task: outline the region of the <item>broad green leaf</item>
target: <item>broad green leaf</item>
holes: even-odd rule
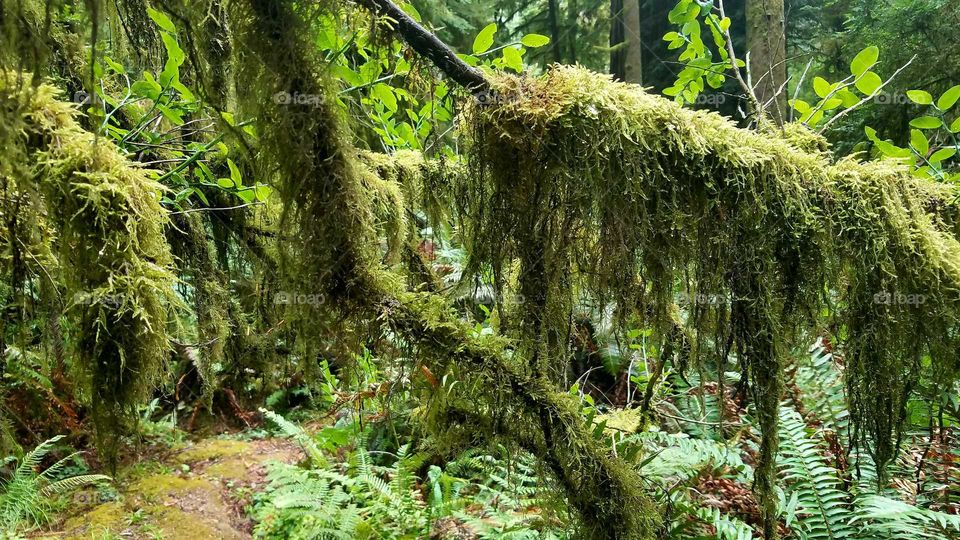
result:
[[[939,163],[954,156],[957,152],[956,148],[951,147],[949,148],[943,148],[933,153],[928,160],[932,163]]]
[[[827,111],[833,110],[840,106],[844,102],[839,98],[833,97],[824,101],[822,106],[822,110]]]
[[[943,124],[940,118],[929,116],[923,116],[914,119],[910,121],[910,126],[915,128],[924,129],[934,129],[938,128]]]
[[[875,46],[871,46],[860,51],[852,61],[850,66],[851,72],[855,77],[859,77],[874,65],[876,64],[879,56],[879,49]]]
[[[851,91],[847,88],[843,88],[838,91],[834,96],[840,99],[844,108],[848,108],[852,107],[858,103],[860,99],[855,93]]]
[[[131,87],[131,90],[134,95],[151,99],[151,100],[156,101],[159,99],[162,89],[160,85],[153,81],[141,80],[133,83]]]
[[[507,47],[503,49],[503,59],[505,66],[513,70],[518,73],[522,72],[523,68],[523,62],[519,51],[513,47]]]
[[[234,187],[234,181],[229,178],[217,178],[217,184],[221,187],[225,189],[230,189]]]
[[[674,31],[672,31],[665,34],[662,39],[665,41],[669,41],[671,42],[676,40],[680,38],[679,34]]]
[[[171,33],[176,33],[176,28],[172,21],[163,13],[149,7],[147,7],[147,14],[160,28]]]
[[[171,82],[178,79],[179,73],[179,68],[183,63],[185,59],[184,52],[171,33],[161,33],[161,37],[167,52],[167,59],[163,71],[158,78],[161,85],[165,87],[169,86]]]
[[[411,2],[403,2],[400,6],[403,11],[417,22],[422,22],[422,17],[418,11]]]
[[[951,108],[960,98],[960,85],[956,85],[946,91],[937,101],[937,106],[941,111],[945,111]]]
[[[929,142],[924,134],[920,131],[916,129],[911,130],[910,144],[920,155],[925,156],[929,151]]]
[[[249,203],[254,201],[255,195],[255,188],[247,188],[236,192],[236,193],[244,202]]]
[[[719,25],[720,29],[724,32],[725,32],[730,28],[732,20],[728,17],[724,17],[724,18],[720,20]]]
[[[112,69],[119,74],[124,74],[125,70],[123,66],[119,63],[114,61],[108,56],[104,56],[104,60],[108,65]]]
[[[856,82],[857,89],[867,96],[871,95],[879,89],[882,85],[882,79],[875,72],[869,71],[861,76]]]
[[[907,95],[914,103],[922,105],[929,105],[933,103],[933,99],[930,93],[922,90],[908,90]]]
[[[227,160],[227,164],[230,171],[230,177],[232,181],[236,187],[242,187],[243,185],[242,177],[240,172],[233,160],[228,158]]]
[[[668,21],[674,24],[679,24],[686,21],[684,18],[693,0],[681,0],[677,4],[668,14]]]
[[[486,52],[493,44],[494,40],[494,36],[497,31],[497,26],[495,23],[491,23],[482,29],[475,39],[472,48],[473,54],[480,54]]]
[[[398,108],[397,100],[392,88],[386,84],[378,83],[371,88],[371,96],[383,103],[386,108],[392,112],[396,112]]]
[[[550,38],[547,36],[539,34],[526,34],[521,38],[521,42],[524,46],[532,48],[536,48],[544,46],[550,43]]]
[[[824,98],[830,93],[832,89],[832,85],[827,81],[823,78],[818,76],[814,78],[813,83],[814,91],[820,98]]]
[[[950,125],[950,130],[952,133],[956,133],[960,132],[960,117],[959,117]]]
[[[875,142],[879,141],[879,137],[878,137],[875,129],[869,126],[865,126],[865,132],[869,140]]]
[[[259,184],[254,188],[256,199],[260,201],[264,201],[271,195],[273,191],[271,187],[263,184]]]
[[[790,100],[790,104],[795,110],[801,114],[805,114],[809,112],[811,108],[809,104],[803,100],[798,99]]]

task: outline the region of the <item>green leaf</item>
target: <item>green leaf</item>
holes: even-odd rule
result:
[[[937,102],[937,106],[941,111],[945,111],[951,108],[960,98],[960,85],[956,85],[949,89],[941,96]]]
[[[858,103],[860,99],[855,93],[851,91],[847,88],[843,88],[836,93],[835,97],[841,99],[843,107],[848,108],[852,107]]]
[[[665,41],[669,41],[671,42],[681,38],[680,37],[678,33],[674,31],[672,31],[665,34],[662,39]]]
[[[959,117],[955,120],[954,120],[950,127],[950,131],[953,133],[957,133],[960,132],[960,117]]]
[[[790,104],[795,110],[801,114],[806,114],[810,111],[811,107],[806,101],[798,99],[790,100]]]
[[[814,78],[813,83],[814,90],[817,95],[821,98],[825,98],[832,90],[832,85],[827,81],[823,78],[818,76]]]
[[[176,33],[176,28],[172,21],[163,13],[149,7],[147,7],[147,12],[149,17],[162,29],[171,33]]]
[[[869,140],[873,142],[877,142],[880,140],[877,134],[875,129],[869,126],[865,126],[865,132]]]
[[[491,23],[482,29],[475,39],[472,48],[473,54],[480,54],[486,52],[493,45],[494,39],[494,35],[497,31],[497,26],[495,23]]]
[[[240,171],[232,159],[227,158],[227,164],[230,171],[230,176],[231,180],[236,187],[242,187],[243,183]]]
[[[401,9],[418,23],[422,22],[422,17],[418,11],[411,2],[404,2],[400,4]]]
[[[911,130],[910,144],[921,156],[925,156],[929,151],[929,142],[924,134],[920,131],[916,129]]]
[[[378,83],[371,88],[371,96],[382,102],[387,109],[393,112],[396,112],[398,108],[397,100],[392,88],[386,84]]]
[[[850,68],[852,74],[856,77],[860,77],[877,62],[879,55],[879,49],[875,46],[869,46],[858,53],[851,63]]]
[[[505,66],[513,70],[518,73],[522,72],[523,68],[523,61],[519,51],[513,47],[505,47],[502,52],[503,59]]]
[[[108,65],[112,69],[119,74],[124,74],[125,70],[123,66],[119,63],[114,61],[108,56],[104,56],[104,60]]]
[[[254,189],[255,195],[257,200],[264,201],[274,192],[270,186],[262,184],[258,184]]]
[[[910,126],[915,128],[924,129],[934,129],[938,128],[943,124],[940,118],[929,116],[923,116],[914,119],[910,121]]]
[[[184,52],[173,35],[166,33],[162,33],[161,37],[167,52],[167,58],[163,72],[159,75],[159,81],[162,86],[167,87],[172,81],[177,79],[179,75],[179,68],[183,63],[185,59]]]
[[[217,181],[218,186],[225,189],[230,189],[234,187],[234,183],[232,179],[228,178],[218,178]]]
[[[932,163],[939,163],[954,156],[957,152],[957,148],[950,147],[948,148],[943,148],[935,152],[928,160]]]
[[[141,80],[133,83],[131,87],[131,90],[134,95],[151,99],[156,102],[159,98],[162,90],[161,85],[154,81]]]
[[[822,110],[827,111],[833,110],[840,106],[844,102],[840,98],[832,97],[832,98],[825,100],[822,107]]]
[[[882,79],[875,72],[869,71],[861,76],[856,82],[856,88],[864,94],[870,96],[882,86]]]
[[[930,93],[922,90],[907,90],[907,96],[915,103],[921,105],[929,105],[933,103],[933,99]]]
[[[521,42],[524,46],[532,48],[536,48],[544,46],[550,43],[550,38],[544,35],[538,34],[526,34],[521,38]]]

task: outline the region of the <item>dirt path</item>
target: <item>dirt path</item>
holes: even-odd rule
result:
[[[265,482],[265,464],[271,461],[294,463],[304,458],[300,448],[287,439],[268,439],[247,441],[227,439],[207,439],[179,450],[162,462],[148,465],[148,470],[131,472],[119,487],[119,497],[113,501],[97,503],[95,492],[80,492],[74,498],[76,507],[54,532],[46,533],[39,538],[89,539],[107,538],[184,540],[217,539],[236,540],[250,538],[253,524],[243,511],[251,494],[259,490]]]

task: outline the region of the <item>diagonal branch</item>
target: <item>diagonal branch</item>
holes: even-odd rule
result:
[[[433,34],[427,30],[390,0],[357,0],[358,3],[377,15],[387,17],[397,22],[395,28],[397,32],[415,51],[431,60],[439,69],[454,81],[472,92],[484,91],[489,87],[489,83],[482,73],[464,62],[449,47]]]

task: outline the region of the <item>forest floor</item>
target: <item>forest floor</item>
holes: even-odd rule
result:
[[[114,538],[137,539],[193,540],[203,538],[220,538],[228,540],[251,538],[253,523],[245,511],[253,495],[265,484],[266,466],[269,462],[297,463],[304,458],[302,450],[292,440],[277,438],[243,440],[235,438],[211,438],[161,449],[119,469],[115,483],[116,493],[106,497],[92,489],[76,493],[60,514],[45,531],[31,535],[35,538],[90,539]]]

